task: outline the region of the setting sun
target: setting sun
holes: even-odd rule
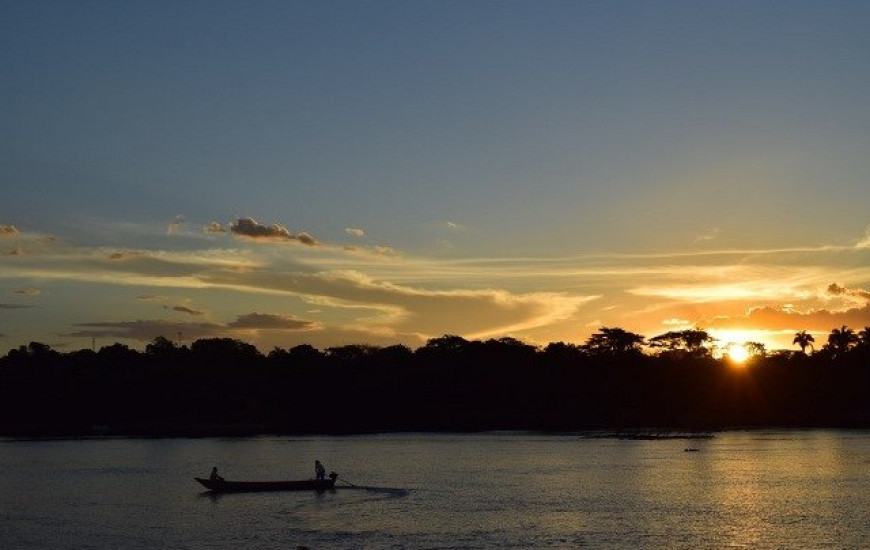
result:
[[[729,350],[728,355],[731,361],[741,364],[745,362],[748,359],[749,355],[748,351],[744,345],[735,345]]]

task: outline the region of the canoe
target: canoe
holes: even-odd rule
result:
[[[338,476],[320,480],[314,479],[290,481],[235,481],[207,479],[195,477],[194,479],[212,492],[254,492],[277,491],[324,491],[333,489]]]

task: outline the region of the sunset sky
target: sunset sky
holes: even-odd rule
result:
[[[834,326],[870,326],[870,3],[864,1],[594,1],[275,1],[154,1],[142,2],[9,0],[0,4],[0,351],[37,339],[63,351],[122,342],[140,349],[159,334],[188,344],[199,337],[228,336],[253,342],[263,351],[307,342],[319,348],[352,343],[420,345],[447,332],[475,339],[510,336],[535,344],[561,341],[581,343],[600,326],[618,326],[650,337],[670,330],[703,327],[724,341],[757,340],[773,348],[791,348],[795,331],[809,330],[820,345]]]

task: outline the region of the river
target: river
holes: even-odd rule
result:
[[[717,433],[712,439],[670,439],[644,440],[518,433],[464,434],[400,434],[342,437],[268,437],[225,439],[0,440],[0,549],[135,548],[141,549],[224,548],[439,548],[870,548],[870,431],[740,431]],[[312,477],[314,459],[319,459],[347,483],[375,489],[350,488],[323,493],[264,493],[209,496],[192,478],[207,475],[214,465],[228,479],[299,479]]]

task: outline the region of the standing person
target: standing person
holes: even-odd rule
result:
[[[315,460],[315,470],[317,480],[321,480],[325,479],[325,469],[321,462],[319,460]]]

